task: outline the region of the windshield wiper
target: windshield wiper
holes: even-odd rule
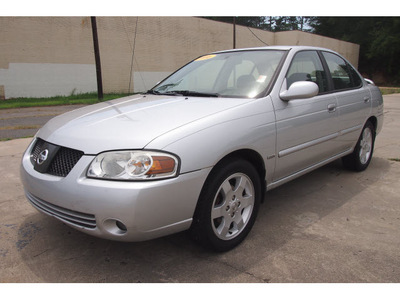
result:
[[[204,97],[219,97],[221,96],[217,93],[211,93],[199,92],[187,90],[177,90],[161,92],[154,90],[149,90],[145,93],[147,94],[160,95],[180,96],[185,96]]]
[[[154,90],[148,90],[143,94],[151,94],[156,95],[160,93]]]
[[[179,96],[183,96],[182,95],[179,91],[171,91],[161,92],[154,90],[149,90],[145,93],[147,94],[160,95]]]
[[[203,97],[219,97],[221,96],[217,93],[198,92],[195,91],[185,90],[173,90],[175,91],[170,91],[185,96]]]

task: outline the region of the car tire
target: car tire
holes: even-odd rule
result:
[[[201,192],[194,216],[191,228],[191,234],[192,238],[204,246],[217,251],[228,251],[240,244],[247,236],[254,224],[258,211],[261,200],[261,185],[260,177],[257,171],[251,163],[245,160],[239,159],[230,159],[222,164],[218,165],[212,170],[205,183]]]
[[[372,158],[374,146],[375,138],[375,129],[373,124],[368,120],[363,129],[353,152],[353,153],[342,158],[343,165],[348,169],[359,172],[365,170],[368,166]]]

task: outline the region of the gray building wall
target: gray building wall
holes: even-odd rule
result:
[[[97,87],[90,17],[0,17],[0,99],[19,97],[46,97],[58,95],[66,95],[96,91]],[[98,17],[97,22],[104,90],[105,93],[117,92],[121,93],[136,92],[148,89],[173,71],[200,55],[215,51],[233,48],[233,25],[194,17]],[[359,45],[298,31],[279,32],[275,33],[237,25],[236,30],[236,48],[256,47],[268,45],[305,45],[320,46],[332,49],[340,53],[356,66],[358,65]]]

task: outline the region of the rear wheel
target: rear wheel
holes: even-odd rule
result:
[[[345,156],[342,160],[345,167],[352,170],[357,171],[361,171],[365,170],[368,166],[372,158],[374,146],[375,136],[375,129],[373,124],[368,120],[364,127],[354,150],[352,154]]]
[[[213,170],[210,174],[202,190],[196,210],[191,230],[192,236],[203,245],[218,251],[226,251],[233,248],[243,241],[250,231],[255,221],[261,198],[261,187],[259,174],[251,164],[244,160],[231,160]]]

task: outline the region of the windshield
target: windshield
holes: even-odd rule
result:
[[[148,93],[177,95],[176,94],[197,96],[232,97],[256,98],[267,88],[272,79],[285,52],[276,50],[254,50],[246,51],[230,52],[206,55],[198,58],[177,71],[153,88]]]

